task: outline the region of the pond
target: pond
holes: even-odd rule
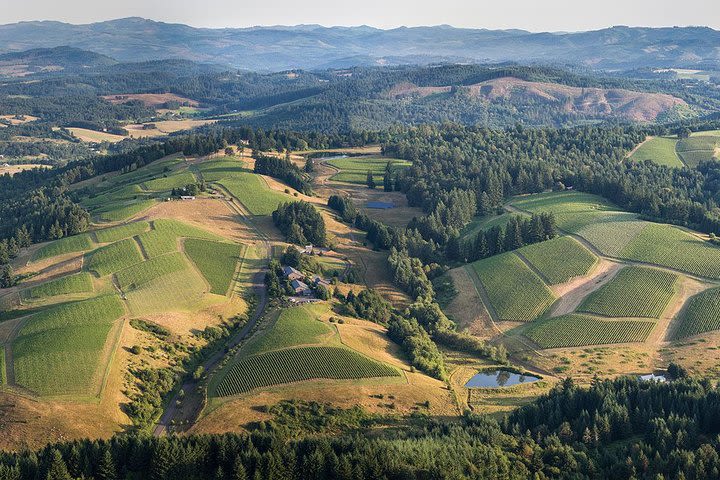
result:
[[[541,378],[528,374],[521,374],[506,370],[499,370],[479,372],[468,381],[465,386],[467,388],[493,388],[506,387],[521,384],[533,383]]]

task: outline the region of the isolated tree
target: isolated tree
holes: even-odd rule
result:
[[[373,176],[372,171],[369,170],[367,173],[367,177],[366,182],[367,186],[371,189],[375,189],[376,188],[376,184]]]
[[[305,164],[304,171],[307,173],[311,173],[315,171],[314,161],[312,158],[308,157]]]
[[[384,191],[389,192],[393,191],[393,174],[390,162],[387,162],[384,173],[383,183]]]

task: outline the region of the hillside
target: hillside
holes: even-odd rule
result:
[[[597,31],[570,33],[532,33],[520,30],[457,29],[447,26],[400,28],[385,30],[368,27],[325,27],[314,25],[214,29],[198,28],[137,18],[128,18],[84,25],[74,25],[58,22],[26,22],[0,26],[0,44],[5,52],[67,45],[104,54],[122,61],[138,61],[173,58],[218,63],[240,68],[277,71],[298,68],[344,68],[348,66],[448,62],[524,62],[560,64],[569,63],[602,69],[669,68],[719,68],[715,50],[720,33],[708,28],[632,28],[619,26]]]
[[[93,71],[117,64],[118,62],[107,56],[93,52],[65,46],[59,46],[52,48],[40,48],[14,53],[5,53],[0,56],[0,77],[22,77],[35,74],[64,72],[62,73],[76,73]]]

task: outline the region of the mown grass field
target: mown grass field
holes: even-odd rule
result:
[[[63,238],[52,242],[38,249],[33,256],[33,261],[37,261],[65,254],[92,250],[94,247],[91,237],[87,234],[81,234]]]
[[[133,290],[141,287],[145,284],[163,276],[182,271],[189,268],[182,253],[175,252],[169,254],[150,259],[146,261],[133,265],[116,273],[118,284],[123,291]]]
[[[74,294],[89,293],[93,293],[93,283],[91,275],[86,272],[79,273],[51,280],[22,291],[21,296],[24,300],[38,300],[54,296]]]
[[[679,325],[673,335],[674,339],[680,339],[703,333],[720,329],[720,288],[714,288],[702,292],[690,298],[685,309],[679,319]]]
[[[656,322],[635,320],[616,319],[603,319],[586,315],[571,314],[565,316],[542,320],[533,323],[524,331],[525,335],[544,348],[575,347],[584,346],[646,341]]]
[[[87,269],[98,274],[100,277],[114,273],[143,261],[143,257],[134,239],[126,239],[97,249],[90,253],[86,261]]]
[[[114,321],[124,315],[124,308],[118,296],[109,295],[46,309],[30,317],[26,320],[13,343],[13,358],[16,383],[41,395],[91,394],[95,386],[96,374],[101,367],[102,353]]]
[[[543,276],[551,285],[564,283],[576,277],[588,274],[598,261],[597,257],[581,244],[570,237],[564,236],[547,241],[527,246],[519,249],[518,253],[524,256]]]
[[[501,320],[524,321],[532,321],[541,315],[554,301],[553,294],[540,277],[536,274],[519,258],[514,253],[510,252],[475,262],[469,266],[474,270],[488,295],[490,301],[498,316]]]
[[[400,376],[399,371],[391,366],[376,362],[348,349],[340,347],[300,347],[291,349],[273,351],[262,354],[244,358],[233,365],[219,384],[215,392],[217,396],[222,397],[244,393],[256,388],[314,379],[355,379]]]
[[[676,152],[676,145],[678,141],[676,138],[662,137],[653,137],[642,144],[630,157],[631,161],[640,162],[649,160],[657,164],[673,167],[683,167],[684,165],[682,161]]]
[[[199,270],[211,286],[211,294],[226,295],[232,283],[238,262],[243,259],[245,247],[236,244],[189,238],[184,243],[185,253]]]
[[[335,181],[359,184],[366,184],[368,171],[372,172],[374,180],[378,185],[382,185],[385,169],[388,162],[390,162],[393,171],[410,166],[413,163],[403,160],[378,157],[351,157],[328,160],[328,164],[340,170],[340,172],[332,176],[330,179]]]
[[[99,243],[111,243],[131,237],[132,237],[148,230],[150,227],[149,223],[145,221],[139,221],[137,222],[133,222],[125,225],[121,225],[100,230],[94,232],[96,238]]]
[[[629,266],[624,268],[609,282],[589,295],[578,308],[579,312],[588,313],[612,317],[660,318],[675,292],[675,286],[679,276],[669,272],[653,268]]]

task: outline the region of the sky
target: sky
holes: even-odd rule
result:
[[[720,30],[720,1],[716,0],[546,0],[321,0],[128,0],[117,1],[96,0],[0,0],[0,24],[29,20],[54,20],[80,24],[132,16],[138,16],[160,21],[186,24],[198,27],[245,27],[259,25],[280,25],[319,24],[327,26],[342,25],[368,25],[381,28],[408,26],[447,24],[458,27],[498,29],[517,28],[532,31],[578,31],[598,29],[616,25],[641,26],[680,26],[697,25],[708,26]]]

